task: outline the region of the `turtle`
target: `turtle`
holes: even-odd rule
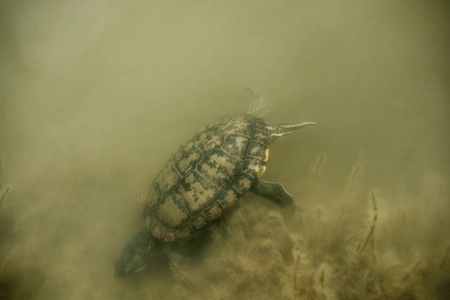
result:
[[[159,172],[149,188],[144,201],[142,210],[145,228],[133,236],[126,246],[115,265],[115,277],[123,277],[131,275],[154,263],[163,255],[170,260],[174,257],[173,245],[187,240],[192,236],[217,220],[235,205],[248,190],[283,207],[293,206],[294,200],[281,183],[267,181],[260,179],[265,170],[269,155],[268,145],[278,138],[296,130],[316,123],[312,122],[268,124],[259,116],[249,113],[225,116],[201,129],[179,147]]]

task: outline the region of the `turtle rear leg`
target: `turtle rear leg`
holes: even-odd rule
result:
[[[279,137],[289,134],[298,129],[305,127],[306,126],[313,125],[317,124],[314,122],[304,122],[300,123],[289,123],[277,124],[267,125],[267,129],[269,136],[269,143],[273,141]]]
[[[289,206],[293,206],[294,202],[292,197],[285,189],[281,183],[276,182],[272,182],[261,180],[256,180],[251,187],[250,191],[264,198],[268,199],[282,207]]]

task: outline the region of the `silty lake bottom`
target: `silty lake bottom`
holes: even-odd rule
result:
[[[0,3],[0,71],[2,82],[0,96],[0,299],[450,299],[450,217],[450,161],[449,42],[449,4],[445,1],[371,1],[364,3],[353,0],[325,3],[314,1],[123,1],[104,0],[92,2],[23,1]],[[269,123],[316,121],[317,125],[301,129],[272,143],[264,179],[283,183],[299,208],[291,213],[250,192],[243,196],[234,210],[189,247],[193,260],[190,265],[178,264],[169,267],[164,260],[128,278],[114,278],[114,264],[129,238],[144,227],[138,199],[170,156],[199,128],[227,114],[247,112],[252,96],[249,86],[265,99],[269,112],[262,117]]]

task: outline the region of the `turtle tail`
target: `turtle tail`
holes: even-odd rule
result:
[[[317,123],[313,122],[303,122],[299,123],[289,123],[273,124],[269,124],[267,125],[267,129],[269,136],[269,142],[273,141],[279,137],[286,135],[300,128],[311,125],[315,125]]]

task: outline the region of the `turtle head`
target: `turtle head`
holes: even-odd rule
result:
[[[132,237],[132,238],[125,247],[120,257],[115,264],[115,277],[125,277],[133,274],[143,269],[148,266],[151,262],[157,251],[156,246],[156,241],[148,231],[143,230]]]

